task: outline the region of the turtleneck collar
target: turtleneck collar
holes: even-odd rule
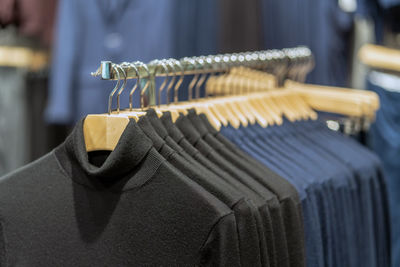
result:
[[[114,150],[110,152],[104,162],[99,166],[94,165],[90,162],[88,153],[86,150],[83,129],[84,118],[75,127],[64,143],[56,149],[56,155],[63,168],[72,179],[79,183],[99,190],[106,189],[122,191],[136,186],[150,177],[137,177],[141,167],[144,163],[146,156],[152,149],[152,143],[138,126],[134,120],[130,121],[127,126]]]
[[[146,114],[146,116],[143,116],[139,118],[138,124],[142,130],[146,135],[153,143],[153,145],[157,151],[161,151],[159,150],[165,145],[165,141],[158,135],[158,132],[156,132],[149,120],[149,119]]]
[[[191,143],[193,144],[197,142],[200,138],[201,140],[201,136],[197,130],[192,124],[190,120],[185,116],[182,114],[180,114],[175,124],[177,125],[177,126],[184,135],[187,140]]]
[[[154,109],[149,109],[146,114],[147,117],[154,129],[161,138],[164,139],[168,136],[168,132],[163,125],[161,121],[158,117],[157,114]]]
[[[199,114],[200,119],[202,120],[204,124],[207,128],[210,133],[214,135],[218,134],[218,132],[211,124],[208,120],[208,119],[205,114]]]
[[[209,133],[208,129],[206,127],[203,123],[203,122],[199,117],[194,109],[190,109],[189,111],[188,109],[188,114],[187,116],[192,123],[193,125],[198,131],[202,138]]]
[[[161,118],[161,122],[162,122],[170,137],[178,143],[184,138],[184,135],[182,133],[176,126],[172,121],[171,113],[169,112],[164,112],[162,117]]]

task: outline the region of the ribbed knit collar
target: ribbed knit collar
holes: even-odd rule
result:
[[[202,120],[199,117],[194,109],[189,109],[188,112],[187,118],[192,122],[192,124],[197,130],[201,136],[202,138],[206,135],[210,133],[209,132],[205,125],[204,125]]]
[[[200,114],[198,115],[203,122],[204,124],[207,128],[210,133],[214,135],[218,134],[218,131],[212,126],[207,117],[205,114]]]
[[[170,137],[178,143],[184,138],[184,135],[182,133],[172,121],[171,113],[169,112],[164,112],[161,118],[161,122],[162,122]]]
[[[184,135],[187,140],[192,144],[198,143],[196,142],[201,139],[201,136],[197,130],[188,118],[182,114],[180,114],[176,122],[175,123],[180,130]]]
[[[137,186],[149,178],[150,173],[137,175],[144,164],[152,164],[152,162],[147,162],[146,157],[152,149],[152,143],[142,131],[135,121],[131,120],[127,126],[114,150],[112,150],[102,165],[98,167],[90,163],[88,154],[86,150],[83,129],[84,118],[75,127],[63,144],[56,149],[56,155],[67,173],[72,179],[81,184],[99,189],[104,189],[106,188],[121,191]],[[111,184],[111,186],[105,186],[105,184]],[[160,162],[155,163],[160,165]]]
[[[168,132],[165,128],[163,124],[159,118],[158,118],[157,114],[154,109],[149,109],[146,114],[146,116],[149,120],[149,121],[154,128],[155,130],[162,139],[164,139],[168,136]]]

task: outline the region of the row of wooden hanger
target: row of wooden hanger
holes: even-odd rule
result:
[[[169,111],[174,121],[178,118],[179,114],[187,114],[188,109],[195,109],[197,113],[204,113],[212,124],[217,130],[229,124],[236,128],[247,125],[257,123],[264,127],[271,125],[281,125],[285,116],[290,121],[314,119],[318,118],[315,110],[336,113],[353,117],[365,117],[373,120],[376,111],[379,107],[379,100],[376,94],[368,91],[305,84],[295,81],[287,80],[281,87],[276,76],[265,72],[243,67],[233,67],[227,73],[219,75],[210,75],[206,83],[206,96],[188,101],[177,102],[152,106],[160,117],[165,111]],[[87,151],[104,150],[113,150],[117,144],[130,119],[137,120],[146,114],[146,106],[136,110],[132,108],[121,110],[118,103],[118,110],[104,114],[96,114],[88,115],[84,122],[84,130],[85,142]],[[112,68],[117,71],[118,81],[110,96],[112,97],[119,87],[117,98],[119,104],[119,97],[126,85],[126,73],[116,65]],[[169,89],[175,84],[174,92],[181,85],[182,79],[175,83],[175,79],[171,79],[167,86],[167,77],[158,89],[159,93],[165,88]],[[141,91],[141,97],[143,97],[149,83],[148,80]],[[196,76],[188,86],[192,89],[198,76]],[[140,76],[131,93],[140,86]],[[121,79],[124,84],[119,88]],[[168,61],[164,61],[164,70]]]

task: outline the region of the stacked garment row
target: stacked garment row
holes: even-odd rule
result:
[[[373,154],[350,139],[329,130],[319,121],[284,122],[281,126],[262,127],[255,125],[236,129],[229,126],[217,131],[211,126],[205,115],[189,110],[187,115],[182,114],[174,121],[168,111],[160,117],[150,108],[138,121],[131,119],[114,151],[86,152],[83,120],[78,123],[66,141],[50,153],[33,163],[0,179],[0,212],[1,224],[0,265],[46,265],[68,266],[75,265],[116,266],[375,266],[389,266],[389,255],[387,209],[385,185],[380,169],[380,163]]]

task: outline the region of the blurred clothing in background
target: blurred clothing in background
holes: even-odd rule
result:
[[[155,0],[139,1],[118,0],[114,1],[96,0],[83,1],[73,0],[61,0],[58,11],[58,21],[51,73],[49,102],[46,114],[47,122],[63,124],[70,124],[90,113],[102,113],[106,111],[108,95],[114,84],[105,82],[96,77],[91,77],[90,73],[98,68],[101,60],[109,60],[119,63],[123,61],[133,62],[137,60],[147,62],[153,59],[188,56],[199,54],[216,53],[216,48],[215,13],[216,1],[185,1],[173,0],[159,1]],[[128,107],[128,87],[121,97],[121,107]],[[138,89],[134,96],[135,106],[138,107],[140,93]]]
[[[53,28],[56,15],[57,0],[0,0],[0,26],[6,26],[11,24],[19,26],[18,27],[20,34],[29,37],[33,37],[41,41],[44,46],[50,47],[53,40]]]

